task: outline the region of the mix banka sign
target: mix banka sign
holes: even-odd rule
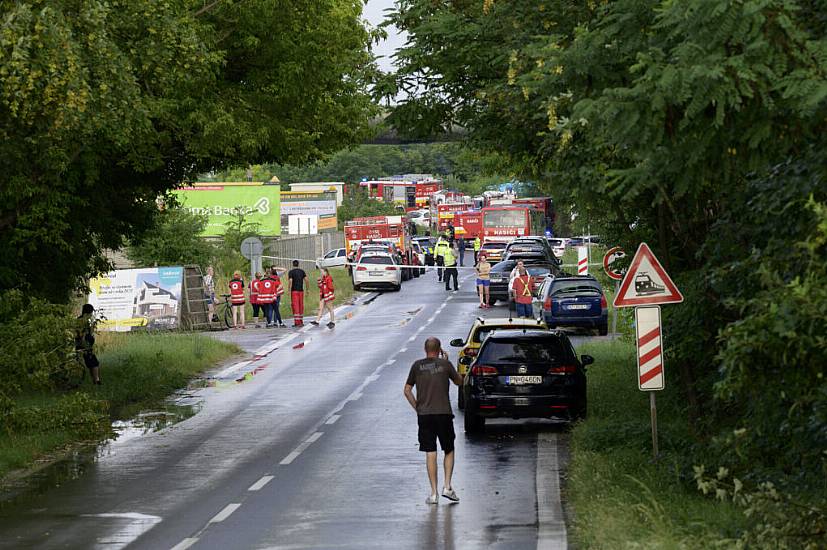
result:
[[[208,223],[203,234],[207,236],[222,236],[226,230],[226,224],[232,217],[243,215],[245,222],[258,225],[260,235],[265,236],[278,236],[281,232],[280,205],[280,186],[244,182],[240,183],[223,183],[195,184],[174,191],[182,207],[195,214],[207,215]]]

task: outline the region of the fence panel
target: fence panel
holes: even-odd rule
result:
[[[265,255],[283,258],[263,262],[265,263],[290,269],[292,259],[304,260],[300,263],[305,269],[313,267],[313,262],[331,249],[344,247],[344,232],[339,232],[314,235],[290,236],[284,236],[270,241],[266,244]]]

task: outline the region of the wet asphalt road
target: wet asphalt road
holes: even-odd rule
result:
[[[461,501],[457,504],[426,505],[428,490],[423,454],[418,451],[415,414],[401,395],[410,364],[422,356],[425,337],[437,336],[446,348],[450,338],[464,337],[478,310],[470,273],[465,271],[459,293],[446,293],[432,272],[406,283],[400,293],[385,293],[369,303],[346,308],[335,329],[313,328],[288,338],[278,349],[256,362],[256,375],[243,383],[232,382],[238,373],[227,373],[225,382],[198,392],[203,404],[200,413],[167,429],[105,446],[94,461],[82,466],[84,473],[44,492],[24,494],[0,506],[0,548],[269,548],[509,548],[566,548],[558,472],[566,463],[566,428],[546,421],[489,421],[485,435],[468,437],[463,433],[461,412],[456,415],[457,451],[454,484]],[[505,307],[488,310],[486,316],[504,316]]]

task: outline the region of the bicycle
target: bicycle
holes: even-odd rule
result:
[[[220,296],[224,298],[224,302],[220,304],[219,308],[217,311],[218,321],[221,322],[229,329],[233,327],[232,312],[232,304],[230,300],[231,294],[223,294]]]

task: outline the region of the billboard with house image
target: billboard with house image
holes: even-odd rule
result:
[[[113,271],[90,281],[90,291],[89,301],[96,309],[102,320],[98,327],[103,330],[126,331],[141,329],[178,329],[182,289],[183,267],[156,267]]]

